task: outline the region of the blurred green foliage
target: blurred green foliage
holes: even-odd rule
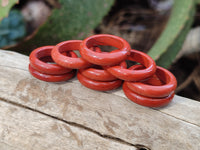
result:
[[[162,33],[160,37],[153,46],[148,53],[156,62],[157,64],[166,68],[172,63],[180,49],[182,48],[182,45],[187,35],[187,34],[191,28],[192,23],[194,18],[195,8],[195,2],[197,1],[191,0],[175,0],[174,3],[170,18],[166,27]]]
[[[8,16],[9,12],[11,8],[14,4],[18,3],[18,0],[1,0],[0,7],[0,22],[4,17]]]
[[[22,16],[20,12],[16,10],[11,10],[8,16],[9,17],[4,18],[0,23],[0,47],[4,47],[3,46],[16,44],[17,40],[25,36],[26,32],[25,23]]]
[[[54,45],[58,43],[66,40],[79,39],[83,39],[92,33],[93,29],[101,22],[103,18],[108,12],[114,1],[115,0],[59,0],[60,8],[56,8],[52,10],[52,14],[42,26],[40,26],[39,30],[33,34],[31,39],[21,44],[14,48],[14,50],[21,50],[20,53],[29,54],[34,48],[45,45]]]
[[[200,0],[195,0],[197,4],[200,4]]]

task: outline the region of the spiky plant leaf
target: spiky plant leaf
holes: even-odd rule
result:
[[[173,61],[175,59],[176,55],[179,51],[180,50],[188,32],[189,31],[192,24],[193,18],[194,20],[195,5],[195,1],[193,0],[175,0],[171,16],[165,30],[163,32],[160,37],[148,53],[156,62],[159,65],[164,67],[168,67]]]

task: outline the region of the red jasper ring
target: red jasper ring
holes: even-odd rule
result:
[[[110,81],[104,82],[92,80],[84,76],[79,72],[77,73],[77,77],[80,83],[86,87],[94,90],[103,91],[107,91],[115,89],[121,86],[122,82],[121,80]]]
[[[127,83],[124,83],[123,86],[123,90],[126,96],[132,101],[140,105],[146,106],[149,107],[162,107],[166,105],[172,100],[174,96],[174,92],[173,92],[169,95],[167,97],[161,98],[155,98],[145,97],[141,95],[139,95],[134,92],[130,89],[128,88]]]
[[[130,55],[127,59],[132,61],[136,61],[136,62],[140,63],[145,66],[145,68],[141,70],[134,70],[130,68],[128,69],[121,68],[120,66],[104,67],[107,71],[118,78],[122,80],[129,81],[139,81],[147,78],[151,76],[155,73],[156,69],[156,65],[154,61],[151,57],[144,53],[136,50],[131,50],[131,54]]]
[[[83,59],[81,58],[76,58],[62,55],[63,52],[71,51],[75,50],[79,50],[81,42],[83,41],[79,40],[68,40],[70,41],[65,41],[58,44],[54,47],[51,53],[51,55],[54,61],[58,64],[64,67],[69,68],[76,69],[85,68],[91,66],[91,64]]]
[[[149,97],[165,97],[169,95],[176,89],[177,83],[176,79],[172,73],[165,69],[161,67],[157,66],[157,69],[155,75],[153,79],[149,78],[147,81],[141,82],[127,82],[126,80],[126,85],[133,91],[138,94]],[[159,80],[164,84],[158,85],[155,84],[159,82]],[[157,79],[155,77],[156,75]],[[138,67],[140,67],[139,65]]]
[[[143,83],[156,86],[159,86],[164,84],[156,75],[155,73],[154,75],[146,79],[140,81]],[[132,68],[130,69],[134,70],[138,70],[146,68],[142,65],[134,65],[130,67]]]
[[[79,72],[84,76],[90,79],[98,81],[112,81],[117,80],[117,78],[105,70],[101,68],[103,67],[100,66],[93,66],[93,67],[85,69],[80,69]],[[123,68],[126,68],[127,66],[126,62],[124,60],[121,64],[120,62],[120,66]]]
[[[42,46],[44,47],[40,47],[32,51],[29,58],[31,66],[36,70],[37,70],[42,73],[49,74],[54,74],[52,75],[60,74],[64,74],[69,72],[73,70],[71,69],[65,68],[56,64],[49,64],[45,62],[50,61],[52,62],[51,56],[51,52],[54,46]],[[76,54],[74,52],[70,52],[70,54],[72,57],[76,57]]]
[[[48,82],[57,82],[66,81],[70,79],[75,76],[75,72],[73,69],[72,71],[65,74],[58,75],[54,75],[46,74],[40,72],[36,70],[30,65],[29,66],[29,71],[32,75],[33,76],[38,79],[41,80]]]
[[[84,59],[91,63],[98,65],[104,66],[107,65],[114,65],[118,64],[126,59],[130,53],[130,46],[127,41],[119,37],[112,35],[104,34],[100,34],[98,35],[94,35],[87,38],[80,44],[80,53],[83,58]],[[118,50],[114,51],[111,53],[98,53],[91,50],[91,49],[89,48],[98,46],[99,45],[103,45],[112,46],[118,48]]]

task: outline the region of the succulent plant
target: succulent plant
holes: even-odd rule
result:
[[[0,47],[2,47],[6,45],[11,45],[15,44],[18,40],[26,35],[26,29],[24,20],[20,12],[16,10],[11,10],[8,16],[9,17],[4,18],[0,23]]]

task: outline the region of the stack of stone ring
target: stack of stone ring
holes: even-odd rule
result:
[[[156,73],[154,75],[147,79],[142,81],[136,82],[125,81],[123,85],[123,90],[126,96],[131,100],[136,103],[144,106],[153,107],[161,107],[166,105],[171,101],[174,96],[174,91],[176,88],[177,84],[176,79],[172,73],[165,69],[161,67],[157,66],[156,71]],[[131,67],[128,69],[135,70],[139,70],[145,68],[141,65],[136,65]]]
[[[55,46],[45,46],[38,48],[31,52],[29,61],[30,59],[29,70],[30,72],[34,77],[44,81],[51,82],[56,82],[65,81],[70,79],[75,76],[75,71],[71,69],[63,67],[57,64],[52,63],[54,62],[51,57],[51,52],[54,47]],[[75,58],[78,56],[73,52],[69,52],[71,53],[63,53],[63,55],[68,55],[73,58]]]
[[[104,91],[112,90],[118,88],[123,82],[123,90],[126,96],[135,103],[145,106],[152,107],[160,107],[168,104],[173,98],[175,89],[177,84],[176,79],[172,73],[165,69],[156,65],[153,59],[145,53],[131,49],[127,41],[117,36],[105,34],[101,34],[97,35],[91,36],[82,41],[80,40],[71,40],[62,42],[54,46],[46,46],[35,49],[30,55],[30,61],[29,70],[32,75],[37,78],[44,81],[51,82],[67,81],[68,80],[75,76],[75,69],[78,69],[77,77],[81,84],[93,90]],[[102,52],[98,46],[102,45],[111,46],[118,48],[111,52]],[[134,65],[127,69],[126,60],[133,61],[141,64],[139,65]],[[79,50],[81,57],[78,57],[74,50]]]

